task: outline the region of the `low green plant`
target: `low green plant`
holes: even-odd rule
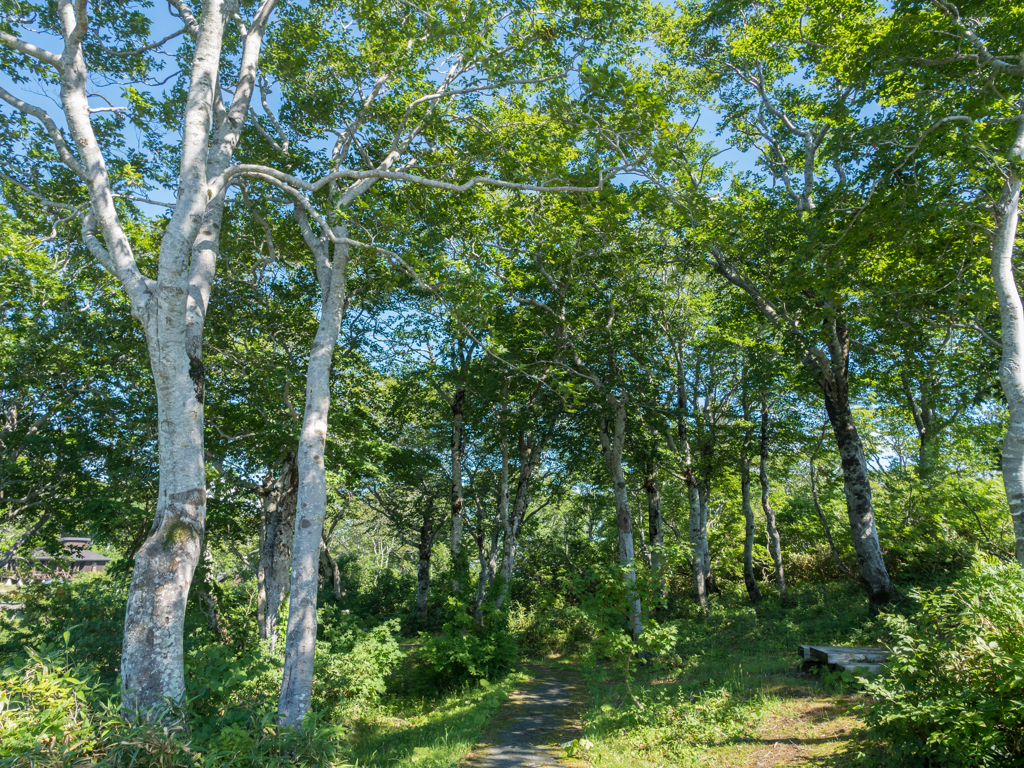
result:
[[[277,766],[343,766],[346,728],[314,711],[299,728],[278,728],[273,706],[243,706],[237,691],[247,677],[245,664],[231,658],[224,647],[213,646],[191,660],[188,675],[189,696],[184,707],[174,707],[165,722],[148,722],[143,718],[123,718],[116,694],[104,684],[95,668],[75,661],[68,631],[62,647],[49,645],[36,649],[28,648],[0,672],[0,768],[68,768],[88,765],[115,768],[273,768]]]
[[[386,682],[404,655],[396,639],[400,623],[398,619],[392,619],[369,629],[360,628],[359,621],[332,605],[325,605],[318,611],[321,630],[318,634],[315,674],[314,703],[325,712],[341,704],[357,702],[367,703],[377,701],[386,689]]]
[[[509,627],[523,653],[541,655],[574,653],[586,649],[595,637],[596,629],[586,613],[577,605],[568,604],[563,595],[553,597],[550,604],[542,607],[527,607],[515,602],[509,609]]]
[[[514,666],[518,658],[518,647],[509,626],[507,612],[488,608],[484,613],[482,626],[477,625],[473,617],[457,599],[449,598],[447,617],[442,633],[433,637],[421,635],[423,641],[418,657],[419,663],[428,670],[437,686],[443,688],[471,679],[490,678],[508,673]]]
[[[92,751],[99,740],[95,714],[89,703],[101,690],[97,680],[98,674],[94,667],[70,661],[68,647],[69,633],[65,631],[63,647],[47,645],[38,649],[26,648],[23,656],[13,658],[10,664],[0,671],[0,765],[22,765],[21,759],[33,755],[52,755],[54,764],[61,764],[73,759],[76,754]]]
[[[866,684],[865,690],[876,699],[867,711],[867,720],[882,737],[890,741],[892,758],[900,765],[999,766],[1024,764],[1024,574],[1016,563],[1001,563],[991,558],[980,558],[969,574],[946,589],[910,591],[910,597],[921,605],[911,617],[892,615],[883,618],[894,653],[885,675]]]

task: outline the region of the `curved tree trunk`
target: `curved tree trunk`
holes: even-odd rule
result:
[[[1015,553],[1019,564],[1024,568],[1024,309],[1014,276],[1013,254],[1017,231],[1022,180],[1017,167],[1011,166],[996,208],[996,224],[992,245],[992,271],[1000,308],[1002,356],[1000,368],[1000,381],[1009,409],[1009,422],[1002,452],[1002,476],[1012,521],[1015,543]],[[1024,159],[1024,116],[1022,116],[1009,155],[1019,163]]]
[[[329,243],[312,236],[307,223],[303,230],[316,260],[317,272],[322,291],[321,319],[311,348],[307,370],[306,400],[298,453],[298,488],[289,609],[282,685],[277,716],[281,725],[296,726],[310,710],[317,623],[316,614],[320,548],[326,514],[327,489],[324,459],[330,402],[330,376],[333,354],[347,305],[348,245],[335,244],[333,261],[328,265]],[[346,237],[345,227],[337,227],[334,236]]]
[[[868,594],[870,611],[877,612],[878,607],[899,598],[899,594],[892,585],[882,555],[874,517],[870,481],[862,444],[851,411],[848,394],[848,381],[845,375],[835,375],[832,382],[821,380],[826,408],[840,454],[844,481],[844,490],[854,549],[857,556],[860,576]]]
[[[619,561],[625,572],[629,597],[629,620],[630,632],[634,640],[639,638],[642,630],[641,619],[641,602],[636,587],[636,575],[632,524],[622,460],[625,432],[625,397],[619,398],[609,395],[609,400],[614,409],[614,420],[611,426],[607,417],[602,415],[600,426],[600,438],[605,461],[612,481],[615,504],[619,551]]]
[[[830,309],[830,317],[826,324],[829,338],[824,345],[819,345],[806,336],[802,328],[752,282],[728,261],[721,249],[712,246],[711,253],[720,274],[751,297],[762,314],[775,326],[786,334],[800,354],[803,365],[816,378],[821,389],[842,462],[845,492],[852,539],[858,559],[861,578],[869,597],[869,612],[876,613],[878,606],[901,598],[892,585],[882,555],[875,523],[867,465],[849,402],[849,333],[843,319],[842,308],[824,300],[818,300],[819,306]],[[1024,437],[1024,418],[1022,418],[1022,437]],[[1024,457],[1024,439],[1020,445]]]
[[[136,555],[126,608],[121,666],[123,705],[129,712],[164,708],[166,699],[181,703],[184,695],[183,636],[186,604],[205,529],[206,500],[203,428],[203,383],[201,367],[197,370],[185,353],[184,324],[167,325],[154,331],[149,345],[158,406],[159,484],[156,517],[149,534]],[[158,316],[170,315],[174,310],[168,306]],[[184,299],[179,312],[184,317]]]
[[[275,0],[264,0],[244,32],[233,101],[227,110],[221,100],[220,72],[225,24],[238,13],[236,1],[206,0],[200,19],[189,18],[185,27],[194,40],[187,94],[183,110],[176,202],[162,234],[155,281],[141,272],[116,206],[106,159],[91,120],[89,73],[82,46],[90,32],[86,4],[60,0],[56,10],[65,50],[47,60],[60,82],[60,104],[72,141],[68,145],[55,128],[50,134],[60,159],[85,185],[89,204],[82,212],[82,240],[97,262],[116,278],[130,301],[132,314],[143,326],[156,393],[159,479],[155,518],[146,540],[137,551],[126,606],[121,663],[122,706],[127,715],[160,716],[169,702],[182,703],[184,692],[183,628],[186,604],[205,529],[206,501],[205,457],[203,439],[205,377],[202,362],[202,332],[214,275],[225,183],[224,176],[248,113],[262,39]],[[27,114],[40,115],[5,92],[5,101]]]

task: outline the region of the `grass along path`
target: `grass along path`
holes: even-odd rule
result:
[[[360,768],[453,768],[478,741],[494,715],[522,681],[525,675],[513,673],[492,684],[485,681],[469,684],[444,696],[426,695],[421,698],[408,695],[394,698],[390,703],[369,708],[363,713],[349,721],[348,750],[349,760]]]
[[[795,647],[800,643],[860,646],[876,644],[879,630],[868,618],[865,604],[854,584],[811,586],[796,590],[797,606],[783,609],[774,594],[752,607],[738,590],[717,597],[709,616],[693,615],[674,621],[678,634],[675,653],[659,660],[658,666],[637,669],[630,689],[639,703],[627,695],[623,670],[607,663],[578,662],[584,674],[590,706],[583,719],[586,738],[595,744],[588,756],[596,768],[693,768],[708,766],[877,766],[886,764],[862,721],[859,707],[867,703],[865,696],[825,684],[816,676],[803,671]]]

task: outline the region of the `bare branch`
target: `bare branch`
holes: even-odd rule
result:
[[[37,119],[42,123],[55,146],[62,161],[83,180],[87,180],[87,175],[84,167],[71,153],[69,148],[56,124],[48,114],[41,108],[27,103],[16,97],[0,86],[0,98],[23,113]]]
[[[133,50],[126,50],[122,51],[114,50],[101,46],[100,47],[106,54],[117,57],[128,57],[136,55],[156,49],[173,39],[183,34],[187,31],[185,27],[165,37],[159,41],[149,44]]]

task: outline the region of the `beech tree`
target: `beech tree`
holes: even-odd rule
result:
[[[715,270],[746,295],[784,339],[819,385],[841,454],[850,523],[862,577],[873,608],[898,598],[884,563],[875,522],[867,464],[851,405],[850,355],[855,328],[850,294],[842,282],[849,279],[854,258],[837,258],[847,223],[841,218],[850,180],[844,165],[848,134],[856,125],[857,111],[867,98],[849,71],[837,66],[827,53],[830,40],[841,39],[851,53],[867,50],[865,35],[873,17],[862,9],[847,15],[816,14],[814,27],[806,28],[792,8],[755,7],[741,14],[711,6],[697,14],[680,16],[661,38],[668,57],[707,76],[707,90],[697,95],[724,110],[734,145],[759,152],[761,167],[777,188],[765,189],[758,175],[735,181],[727,198],[717,196],[715,175],[705,176],[706,154],[681,145],[660,168],[653,167],[647,176],[674,200],[688,220],[689,231]],[[738,249],[731,222],[769,217],[777,224],[757,232],[741,227],[748,240]],[[790,84],[789,76],[803,70],[810,79],[806,86]],[[768,40],[789,39],[793,48],[781,49]],[[709,224],[717,211],[725,229]],[[821,270],[807,268],[814,259],[821,259]],[[799,49],[800,59],[786,52]]]
[[[34,143],[32,136],[20,143],[18,170],[5,169],[6,176],[36,195],[66,220],[80,222],[82,240],[99,264],[116,277],[130,302],[131,314],[144,328],[157,397],[160,482],[152,531],[136,555],[126,617],[121,672],[124,707],[145,712],[181,701],[184,694],[182,635],[185,606],[205,527],[206,489],[203,425],[205,386],[202,359],[202,334],[213,285],[231,161],[247,118],[264,35],[277,0],[263,0],[235,30],[233,20],[241,11],[229,0],[207,0],[198,14],[183,0],[173,0],[169,11],[183,25],[180,33],[150,44],[151,20],[132,3],[111,3],[91,15],[86,0],[61,0],[53,14],[47,6],[22,6],[21,16],[7,18],[15,32],[0,31],[4,70],[16,85],[39,80],[47,93],[59,87],[60,118],[55,120],[27,93],[24,98],[0,87],[0,100],[27,118],[38,122],[65,171],[51,164],[48,175],[24,160]],[[110,137],[109,106],[95,106],[94,71],[127,82],[143,82],[155,68],[151,52],[183,33],[190,41],[180,49],[185,71],[178,86],[186,93],[175,132],[180,163],[173,175],[175,199],[161,239],[153,278],[145,273],[117,200],[139,179],[131,170],[132,152]],[[54,51],[18,36],[18,28],[26,30],[40,20],[40,32],[55,41]],[[224,80],[233,84],[231,101],[222,102]],[[54,196],[59,179],[69,182]],[[222,69],[225,54],[232,63]]]
[[[539,101],[544,88],[556,90],[547,97],[571,103],[561,85],[598,40],[614,47],[619,31],[594,27],[589,38],[582,31],[593,22],[572,8],[542,21],[531,10],[443,3],[429,11],[407,6],[324,7],[297,14],[287,50],[277,49],[273,58],[286,103],[281,114],[296,113],[284,126],[265,99],[263,137],[281,157],[297,156],[300,145],[307,144],[295,173],[258,163],[238,164],[231,173],[274,186],[294,201],[296,219],[315,261],[322,294],[320,325],[312,344],[307,371],[305,410],[298,451],[298,494],[284,679],[279,707],[281,723],[294,726],[308,712],[315,647],[317,554],[325,509],[323,446],[328,431],[329,381],[334,343],[347,307],[346,284],[352,248],[381,256],[397,268],[412,270],[396,243],[378,241],[379,219],[347,213],[381,182],[416,185],[446,192],[465,192],[481,184],[542,192],[600,188],[608,171],[613,175],[621,160],[603,146],[595,168],[590,154],[565,176],[583,176],[587,184],[544,183],[544,172],[567,170],[543,161],[538,168],[517,161],[515,154],[481,133],[482,120],[488,121],[487,131],[519,147],[525,140],[522,117],[537,130],[554,127],[569,142],[589,141],[572,123],[558,123],[533,109],[523,95]],[[457,387],[453,397],[452,548],[454,557],[461,555],[462,484],[460,427],[465,394]],[[336,70],[340,77],[311,89],[290,75],[300,58],[307,70]],[[320,140],[320,130],[338,137],[326,154],[307,145]],[[377,55],[367,61],[363,36],[367,36]],[[333,92],[332,109],[322,109],[324,93]],[[363,241],[350,236],[356,226],[367,235]],[[484,93],[494,106],[478,103]],[[503,125],[517,126],[515,138]]]
[[[1001,360],[999,378],[1010,416],[1002,454],[1002,475],[1013,525],[1017,560],[1024,566],[1024,319],[1024,311],[1013,269],[1013,253],[1019,246],[1018,222],[1021,187],[1020,161],[1024,156],[1024,101],[1020,98],[1024,68],[1018,20],[1001,3],[981,2],[964,9],[947,0],[933,0],[926,4],[898,4],[889,20],[887,34],[880,42],[878,73],[874,82],[883,99],[893,104],[893,128],[905,150],[893,152],[905,163],[908,156],[927,158],[927,162],[940,166],[951,159],[959,171],[955,185],[946,188],[945,205],[952,203],[983,228],[987,238],[991,275],[999,312]],[[900,61],[899,73],[881,63],[893,59]],[[960,317],[958,322],[977,328],[976,318]]]

